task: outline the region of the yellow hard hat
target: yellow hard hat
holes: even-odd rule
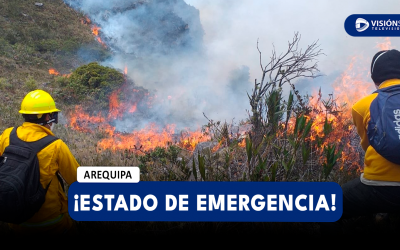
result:
[[[48,113],[59,112],[61,111],[57,109],[54,101],[50,94],[45,91],[41,90],[36,90],[29,92],[24,98],[21,104],[21,109],[18,113],[25,114],[43,114]]]

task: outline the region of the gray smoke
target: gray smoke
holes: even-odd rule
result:
[[[284,2],[259,0],[239,1],[209,0],[135,0],[65,0],[66,3],[88,15],[90,19],[101,27],[101,37],[112,51],[112,57],[101,63],[122,70],[127,65],[128,74],[135,83],[155,93],[158,100],[151,110],[152,115],[139,119],[127,117],[116,121],[117,129],[127,131],[133,128],[140,128],[153,121],[159,124],[175,123],[180,127],[189,127],[196,128],[206,123],[203,112],[211,119],[229,121],[233,118],[237,121],[246,118],[249,107],[246,91],[251,91],[255,79],[261,80],[259,56],[256,45],[258,40],[263,56],[262,63],[267,65],[273,43],[278,53],[284,52],[295,31],[301,33],[302,39],[299,45],[302,49],[317,39],[326,56],[319,57],[319,68],[323,76],[313,80],[307,79],[298,81],[296,85],[301,92],[311,94],[320,88],[325,96],[333,92],[332,84],[346,70],[353,56],[364,55],[356,61],[363,72],[366,84],[372,83],[368,75],[369,60],[379,50],[376,45],[385,40],[374,37],[349,37],[343,27],[344,20],[351,14],[396,14],[400,1],[386,0],[365,4],[365,1],[317,1],[289,0]],[[400,42],[399,38],[391,38],[393,48],[399,48]],[[81,53],[90,59],[91,53]]]
[[[140,121],[134,117],[125,116],[122,120],[114,121],[119,131],[130,131],[135,128],[141,128],[152,122],[162,125],[174,123],[179,127],[188,127],[196,129],[207,122],[203,115],[203,111],[210,119],[242,119],[247,117],[246,110],[247,97],[246,92],[251,88],[249,80],[249,69],[245,66],[241,68],[230,68],[228,76],[218,70],[227,66],[218,65],[207,56],[203,41],[204,32],[200,20],[199,10],[181,0],[164,1],[160,0],[123,0],[100,1],[96,0],[64,0],[68,5],[84,13],[96,24],[101,28],[100,33],[101,39],[107,44],[113,55],[101,64],[123,70],[126,65],[128,71],[128,75],[136,84],[149,90],[155,94],[157,100],[149,111],[150,115],[145,118],[141,117]],[[87,58],[91,58],[89,53],[82,53]]]
[[[209,55],[217,65],[228,61],[232,68],[245,64],[249,67],[251,82],[262,77],[259,62],[259,55],[256,47],[257,39],[262,53],[263,65],[267,64],[274,45],[278,54],[286,50],[288,42],[293,36],[294,32],[298,31],[301,35],[300,48],[305,48],[314,41],[318,40],[325,55],[318,58],[318,66],[323,76],[313,80],[307,79],[301,80],[299,88],[302,92],[310,94],[322,87],[322,92],[326,97],[334,89],[330,86],[335,80],[335,76],[341,76],[348,66],[354,56],[358,56],[356,62],[359,68],[363,68],[365,83],[374,86],[368,74],[370,61],[374,54],[380,50],[376,45],[385,41],[383,37],[350,37],[344,29],[344,22],[349,15],[356,14],[397,14],[400,7],[400,1],[394,0],[373,1],[369,0],[355,0],[351,1],[343,0],[330,1],[310,0],[287,0],[283,1],[263,0],[233,1],[219,0],[185,0],[189,4],[195,6],[200,12],[201,22],[205,31],[204,40],[204,45],[207,49]],[[392,48],[400,49],[400,37],[391,37]]]

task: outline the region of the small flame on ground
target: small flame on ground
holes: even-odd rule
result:
[[[97,41],[101,44],[102,44],[102,46],[106,48],[106,46],[104,42],[102,40],[99,35],[101,28],[94,24],[93,24],[91,28],[92,30],[92,32],[95,36]]]
[[[50,68],[48,71],[50,75],[61,76],[61,75],[58,71],[53,68]],[[62,74],[63,77],[70,77],[71,75],[71,73],[67,74]]]
[[[95,36],[99,36],[99,31],[101,28],[96,25],[93,25],[92,28],[92,32]]]
[[[133,89],[134,94],[132,99],[122,101],[118,99],[121,92],[127,91],[124,86],[111,93],[109,100],[109,107],[108,114],[104,116],[100,113],[92,116],[86,113],[80,106],[76,106],[74,111],[69,115],[71,118],[69,122],[70,126],[76,130],[90,133],[99,130],[108,136],[97,143],[98,150],[108,149],[113,150],[138,150],[135,152],[140,154],[146,151],[155,149],[157,147],[166,147],[174,144],[188,150],[193,151],[198,143],[211,140],[209,136],[205,136],[200,129],[194,132],[187,130],[181,132],[180,136],[175,133],[175,124],[168,124],[163,129],[152,123],[143,129],[133,131],[129,133],[125,133],[116,132],[114,127],[110,125],[114,120],[123,118],[127,114],[137,112],[138,101],[145,97],[147,98],[146,102],[150,108],[154,97],[150,96],[148,92],[142,92],[138,89]]]
[[[70,121],[70,126],[75,129],[82,132],[92,132],[96,129],[105,132],[108,136],[98,142],[97,147],[100,150],[104,149],[119,150],[139,150],[137,153],[155,149],[157,147],[165,147],[169,145],[175,144],[185,149],[193,151],[198,143],[204,141],[208,141],[210,138],[202,134],[201,131],[197,131],[193,132],[187,131],[181,134],[181,138],[177,140],[174,135],[176,125],[172,124],[168,125],[162,129],[153,123],[140,130],[134,131],[130,133],[119,133],[115,131],[115,127],[109,125],[106,119],[100,115],[95,116],[91,116],[85,113],[80,106],[76,106]]]
[[[104,42],[102,40],[99,35],[100,33],[101,28],[98,26],[94,24],[91,27],[92,32],[95,36],[97,41],[101,44],[102,44],[102,46],[106,48],[106,46]],[[91,24],[91,20],[87,17],[85,17],[81,19],[81,23],[86,25],[87,24]]]
[[[60,75],[60,73],[56,70],[54,68],[50,68],[48,72],[49,72],[50,75]]]

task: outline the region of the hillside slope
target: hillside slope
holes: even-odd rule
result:
[[[0,77],[8,79],[12,85],[17,85],[30,76],[39,81],[45,81],[49,79],[48,68],[56,68],[63,73],[67,73],[81,64],[76,52],[80,47],[85,46],[95,49],[102,49],[95,40],[89,25],[85,24],[83,14],[77,12],[69,7],[61,0],[46,0],[42,1],[43,6],[36,6],[34,1],[18,0],[8,1],[4,0],[0,0],[0,24],[2,28],[2,32],[0,32]]]
[[[96,40],[84,15],[69,7],[61,0],[42,0],[42,6],[37,6],[34,1],[20,0],[9,1],[5,0],[0,0],[0,98],[3,104],[0,108],[0,131],[23,120],[18,113],[20,102],[27,92],[37,88],[43,89],[52,93],[57,87],[54,83],[54,76],[49,74],[49,69],[54,68],[64,75],[77,67],[86,62],[80,57],[78,52],[84,48],[92,54],[107,54],[107,50],[102,47]]]

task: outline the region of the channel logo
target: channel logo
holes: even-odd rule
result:
[[[400,14],[354,14],[347,17],[344,23],[345,30],[350,36],[359,37],[400,37]]]
[[[356,23],[356,29],[358,32],[362,32],[366,30],[369,26],[369,22],[362,18],[357,18]]]

